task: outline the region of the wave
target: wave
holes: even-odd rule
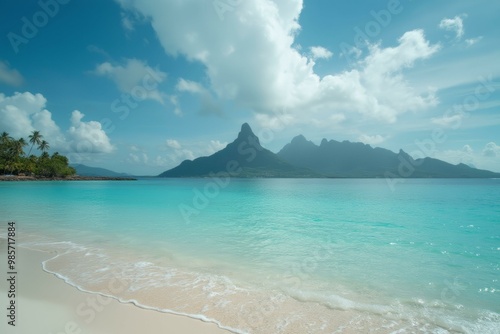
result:
[[[495,334],[500,324],[500,314],[482,309],[472,317],[459,305],[448,304],[441,301],[426,301],[419,299],[385,301],[381,303],[362,302],[336,294],[332,291],[316,291],[303,288],[284,288],[252,285],[226,276],[180,268],[167,261],[159,261],[142,254],[107,248],[91,247],[69,241],[52,241],[44,239],[21,243],[23,247],[56,253],[53,257],[43,262],[43,270],[53,275],[81,291],[108,297],[123,303],[131,303],[143,309],[184,316],[215,324],[221,328],[238,334],[255,333],[341,333],[360,332],[369,327],[373,333],[473,333]],[[125,282],[122,289],[116,289],[120,281]],[[169,296],[168,300],[162,300],[156,296]]]

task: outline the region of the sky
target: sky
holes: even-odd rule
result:
[[[234,140],[244,122],[248,122],[264,147],[276,153],[299,133],[318,145],[323,138],[361,142],[397,152],[402,149],[416,158],[427,156],[500,172],[500,1],[472,0],[376,0],[372,1],[292,0],[115,0],[50,0],[30,1],[2,0],[0,7],[0,132],[6,131],[13,137],[26,137],[34,130],[39,130],[50,145],[50,151],[65,154],[73,162],[138,175],[156,175],[177,165],[184,160],[212,154]]]

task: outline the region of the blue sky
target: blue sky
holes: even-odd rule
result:
[[[51,145],[51,150],[66,154],[74,162],[140,175],[155,175],[175,166],[183,160],[213,153],[235,138],[243,122],[248,122],[265,147],[277,152],[296,135],[301,134],[318,144],[322,138],[363,142],[397,151],[402,149],[416,157],[430,156],[454,163],[463,163],[500,172],[500,26],[498,22],[500,3],[491,1],[389,1],[211,0],[159,1],[149,0],[57,0],[23,1],[7,0],[0,3],[0,129],[16,137],[26,137],[34,129],[40,130]]]

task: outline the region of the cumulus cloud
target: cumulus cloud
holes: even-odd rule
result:
[[[12,136],[16,138],[22,137],[26,139],[34,129],[41,132],[44,137],[49,143],[54,150],[65,152],[96,153],[109,153],[114,149],[100,123],[95,121],[83,122],[82,119],[84,116],[80,111],[73,111],[71,118],[71,127],[64,133],[53,119],[51,112],[45,109],[47,101],[45,97],[41,94],[33,94],[29,92],[17,93],[11,96],[0,95],[0,132],[6,131]]]
[[[76,110],[72,112],[71,121],[71,126],[68,131],[68,139],[70,146],[75,152],[96,153],[108,153],[112,152],[114,148],[111,144],[110,141],[100,123],[96,121],[83,122],[82,120],[84,116],[80,111]]]
[[[385,141],[386,139],[384,136],[380,135],[369,135],[363,134],[357,139],[361,142],[371,145],[376,145],[381,143]]]
[[[490,157],[500,157],[500,146],[496,145],[496,143],[492,142],[490,142],[486,144],[485,147],[482,152],[483,156]]]
[[[356,113],[385,122],[394,122],[399,114],[424,109],[437,103],[434,93],[415,91],[403,76],[403,71],[422,59],[428,58],[439,49],[439,45],[431,45],[425,38],[423,31],[416,30],[405,33],[394,47],[383,48],[379,45],[373,45],[367,58],[361,59],[357,68],[321,77],[314,72],[314,57],[301,54],[295,46],[295,37],[300,28],[298,19],[303,7],[303,0],[280,1],[260,0],[241,2],[221,19],[215,9],[211,11],[206,8],[213,8],[213,1],[164,1],[146,0],[139,2],[128,0],[117,0],[125,10],[136,11],[149,18],[166,53],[174,56],[181,55],[204,66],[207,77],[206,84],[200,86],[218,99],[234,101],[237,106],[251,109],[257,114],[274,115],[285,108],[292,117],[307,121],[312,118],[328,119],[332,111],[345,114]],[[187,93],[200,92],[199,86],[182,86]],[[206,15],[196,17],[191,13],[204,11]]]
[[[323,47],[319,46],[314,46],[310,48],[310,49],[312,56],[313,59],[328,59],[332,57],[333,55],[333,53],[327,49]]]
[[[449,31],[451,31],[455,33],[457,39],[461,39],[464,34],[464,30],[463,21],[462,17],[465,17],[467,15],[463,15],[461,16],[456,16],[453,18],[445,18],[440,21],[439,28]]]
[[[32,117],[43,110],[44,110],[47,100],[40,94],[32,94],[28,92],[23,93],[16,93],[12,96],[6,96],[0,93],[0,130],[8,132],[12,137],[25,137],[34,130]]]
[[[105,62],[98,65],[94,71],[96,75],[107,77],[113,81],[121,92],[131,95],[138,100],[150,99],[155,100],[163,104],[164,102],[165,95],[158,90],[158,85],[166,79],[167,74],[158,69],[153,69],[146,63],[137,59],[126,59],[125,64],[123,65],[114,65],[109,62]]]
[[[0,83],[4,83],[10,86],[20,86],[23,82],[24,80],[21,74],[17,70],[10,68],[8,64],[2,61],[0,61]]]

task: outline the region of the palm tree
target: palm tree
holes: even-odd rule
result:
[[[41,142],[39,144],[38,149],[45,153],[50,147],[47,141],[43,140],[41,140]]]
[[[40,133],[40,131],[38,131],[34,130],[30,136],[29,134],[29,141],[31,144],[31,146],[28,155],[29,156],[33,147],[35,144],[40,145],[43,137]]]
[[[14,149],[17,156],[21,156],[24,155],[24,148],[27,144],[24,138],[19,138],[14,144]]]
[[[12,143],[14,139],[6,132],[2,132],[0,135],[0,164],[2,168],[5,174],[10,167],[11,163],[11,151]]]
[[[9,136],[9,134],[5,131],[0,134],[0,144],[6,144],[12,140],[13,140],[13,138]]]

